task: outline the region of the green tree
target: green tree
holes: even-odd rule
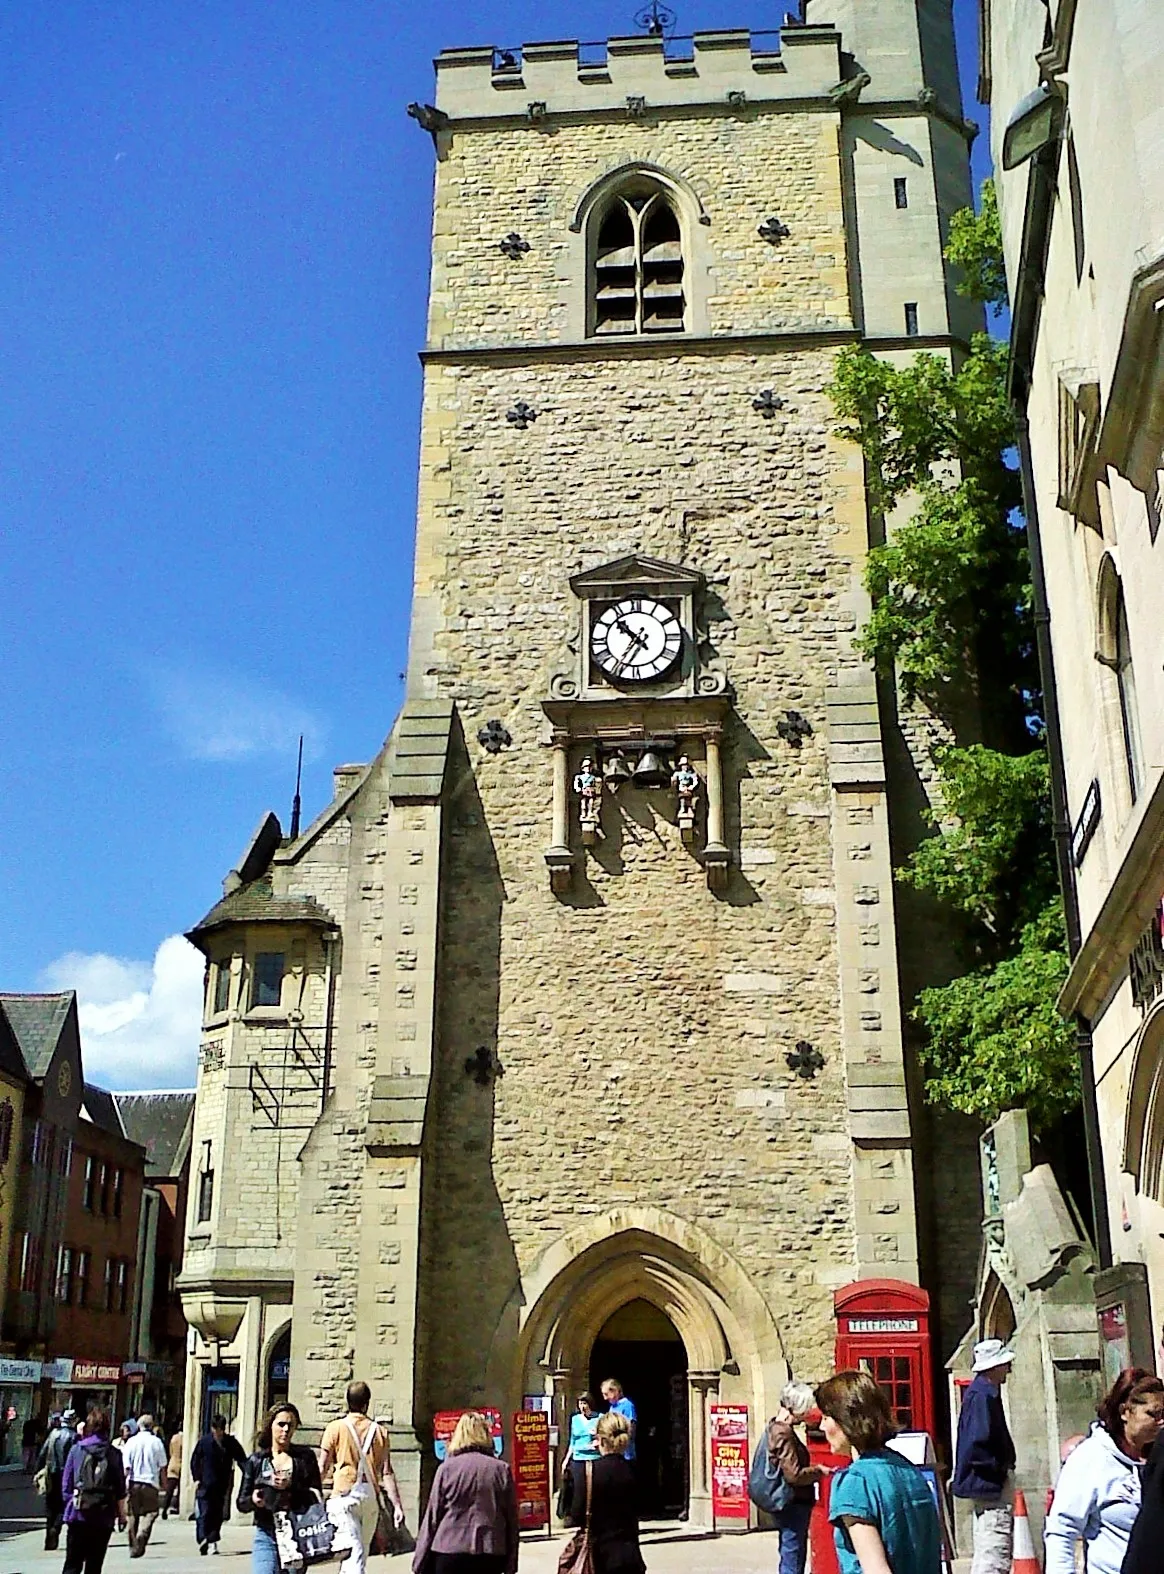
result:
[[[839,354],[831,390],[841,436],[858,443],[864,455],[870,503],[883,522],[904,503],[913,511],[870,550],[865,576],[873,607],[859,644],[881,675],[897,679],[907,700],[920,699],[957,730],[973,717],[990,744],[943,748],[935,754],[941,810],[930,817],[932,832],[898,873],[902,883],[928,893],[961,916],[964,934],[964,969],[953,981],[921,991],[912,1015],[926,1028],[921,1053],[928,1098],[989,1122],[1010,1107],[1026,1107],[1036,1129],[1050,1125],[1079,1101],[1073,1034],[1054,1005],[1068,967],[1051,844],[1047,763],[1044,750],[1019,483],[1011,457],[1015,429],[1005,390],[1006,346],[984,334],[975,337],[969,355],[954,366],[928,353],[899,368],[856,348]],[[946,257],[962,268],[961,292],[1000,310],[1007,298],[994,186],[985,183],[979,212],[954,215]]]

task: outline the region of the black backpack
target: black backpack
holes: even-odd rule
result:
[[[74,1492],[74,1504],[84,1516],[115,1508],[121,1495],[115,1473],[112,1444],[102,1443],[92,1447],[84,1447]]]

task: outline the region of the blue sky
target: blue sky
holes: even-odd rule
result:
[[[370,758],[389,729],[399,702],[407,636],[432,159],[431,142],[403,112],[409,99],[432,97],[431,57],[444,46],[630,32],[635,4],[401,4],[396,0],[204,0],[192,7],[151,0],[54,0],[52,5],[9,5],[0,24],[0,296],[5,327],[0,355],[0,573],[5,593],[0,768],[0,986],[11,989],[79,987],[89,1071],[112,1085],[171,1085],[191,1080],[198,1011],[198,965],[174,938],[210,905],[263,809],[288,817],[298,733],[306,733],[305,817],[329,797],[332,764]],[[680,29],[779,26],[783,5],[693,2],[680,7]],[[969,113],[973,110],[975,0],[955,0]]]

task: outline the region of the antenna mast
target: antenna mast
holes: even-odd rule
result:
[[[299,837],[301,817],[301,779],[303,752],[304,734],[299,736],[295,793],[293,799],[290,827],[290,839],[294,840]]]

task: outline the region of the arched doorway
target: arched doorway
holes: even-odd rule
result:
[[[264,1408],[269,1408],[288,1399],[289,1387],[291,1344],[291,1327],[289,1323],[270,1345],[265,1376],[265,1395]]]
[[[683,1340],[668,1316],[650,1301],[640,1298],[627,1302],[602,1325],[591,1351],[589,1387],[597,1395],[604,1379],[616,1377],[636,1406],[636,1474],[640,1491],[641,1513],[648,1518],[674,1518],[686,1515],[689,1479],[688,1360]]]

